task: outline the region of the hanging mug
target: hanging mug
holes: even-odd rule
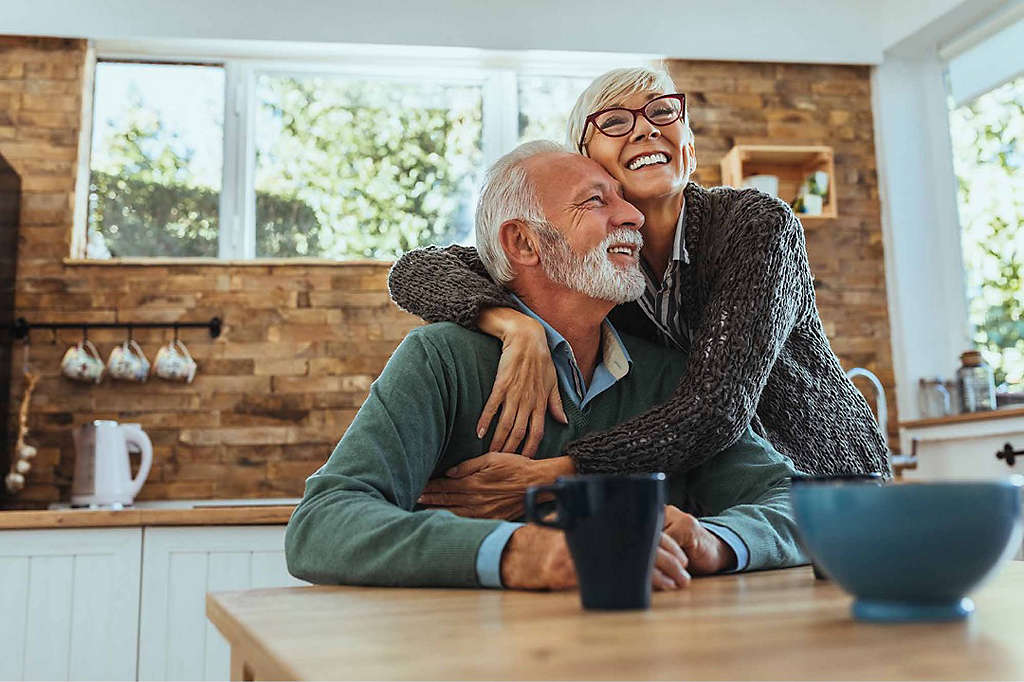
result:
[[[110,354],[107,364],[108,373],[114,378],[126,381],[145,382],[149,374],[150,364],[138,343],[134,339],[130,338],[121,345],[114,347]]]
[[[154,362],[154,370],[157,375],[165,380],[192,382],[197,368],[196,364],[185,345],[180,340],[176,339],[159,349]]]
[[[100,383],[105,367],[104,363],[98,351],[91,341],[83,338],[77,345],[69,348],[65,353],[61,362],[61,372],[70,379],[90,383]]]

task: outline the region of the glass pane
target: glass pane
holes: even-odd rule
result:
[[[951,111],[950,117],[955,169],[958,181],[958,199],[970,320],[974,330],[974,342],[995,370],[997,383],[1019,384],[1024,382],[1024,81],[1023,77],[980,96],[972,102]]]
[[[541,139],[551,140],[560,144],[565,142],[567,117],[577,98],[590,83],[590,79],[585,78],[546,76],[523,76],[518,79],[519,117],[519,143]]]
[[[169,257],[218,256],[218,212],[222,178],[223,152],[224,71],[222,67],[102,62],[96,65],[87,248],[87,257],[100,258],[138,256]]]
[[[480,85],[322,76],[263,74],[257,80],[256,163],[256,253],[258,257],[318,257],[338,259],[394,259],[405,251],[427,243],[463,242],[470,233],[481,164],[482,90]]]

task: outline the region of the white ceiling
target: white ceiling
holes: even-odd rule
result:
[[[881,62],[886,49],[954,10],[1000,4],[1000,0],[769,0],[671,0],[634,5],[618,0],[429,0],[306,0],[291,3],[275,0],[3,0],[0,34],[65,36],[123,40],[153,39],[260,40],[303,42],[449,46],[510,50],[533,49],[650,54],[699,59],[873,64]]]

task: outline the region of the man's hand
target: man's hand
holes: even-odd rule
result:
[[[702,526],[696,518],[671,505],[665,507],[665,520],[664,533],[672,538],[684,552],[688,560],[687,567],[691,574],[711,574],[735,568],[737,558],[731,547],[714,534]]]
[[[447,477],[429,480],[418,502],[428,507],[445,508],[460,516],[482,518],[516,519],[524,514],[524,495],[526,488],[532,485],[552,484],[557,476],[574,474],[576,468],[569,457],[534,460],[513,453],[492,452],[467,460],[445,472]]]
[[[530,524],[515,531],[506,545],[501,560],[501,579],[505,588],[520,589],[568,589],[576,586],[577,578],[572,558],[562,531]],[[687,558],[677,543],[667,533],[662,533],[652,580],[653,588],[660,590],[678,589],[690,585],[690,575],[685,569]]]
[[[517,529],[510,538],[503,551],[500,567],[501,579],[504,587],[512,589],[557,590],[567,589],[577,586],[577,577],[564,535],[562,531],[531,524]]]
[[[668,533],[662,532],[656,556],[652,579],[652,586],[658,590],[667,590],[678,589],[689,585],[691,577],[686,568],[688,564],[688,558],[679,545]]]

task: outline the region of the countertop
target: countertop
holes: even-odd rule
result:
[[[857,680],[906,679],[1024,679],[1024,657],[1020,629],[1024,605],[1024,562],[1012,561],[973,595],[977,611],[964,622],[885,625],[856,622],[850,616],[851,598],[834,583],[814,580],[810,567],[695,578],[686,590],[654,593],[651,611],[589,613],[581,610],[578,592],[376,588],[327,586],[251,590],[207,594],[207,615],[231,644],[232,679],[493,679],[724,679]]]
[[[276,499],[206,500],[156,501],[141,502],[132,507],[118,510],[106,509],[74,509],[59,504],[48,510],[0,511],[0,529],[88,528],[93,527],[237,525],[282,525],[287,523],[298,500],[289,498]]]
[[[903,421],[899,423],[900,428],[906,428],[910,429],[942,425],[975,422],[999,419],[1015,418],[1024,416],[1024,406],[1009,406],[993,410],[952,415],[943,417]]]

